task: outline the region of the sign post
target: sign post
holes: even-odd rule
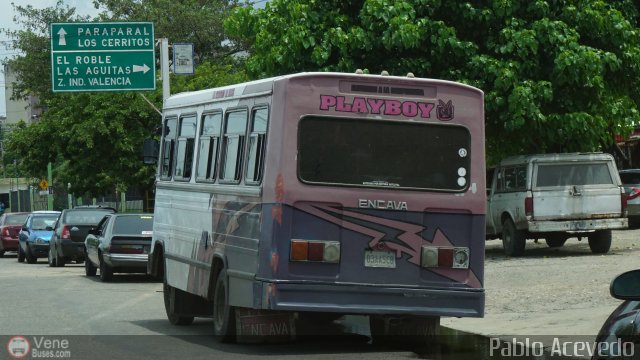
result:
[[[107,23],[51,23],[51,36],[52,92],[107,91],[129,91],[152,90],[156,89],[154,35],[153,22],[111,22]]]

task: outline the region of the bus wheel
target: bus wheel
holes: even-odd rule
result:
[[[181,296],[180,290],[168,285],[166,278],[166,272],[163,279],[163,293],[165,309],[169,322],[173,325],[190,325],[194,320],[194,316],[182,316],[177,314],[174,309],[174,305],[176,304],[176,299]]]
[[[229,297],[228,278],[225,269],[221,269],[217,276],[214,293],[213,302],[213,309],[214,331],[215,336],[219,338],[221,342],[231,342],[235,341],[235,312],[234,307],[230,306],[228,301]]]

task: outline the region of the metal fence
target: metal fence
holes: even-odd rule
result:
[[[75,194],[69,194],[63,187],[58,191],[54,191],[53,198],[53,210],[61,210],[66,208],[84,205],[99,205],[112,207],[116,209],[120,212],[153,212],[154,198],[153,192],[146,191],[142,192],[135,189],[128,191],[123,194],[115,193],[93,198],[88,196],[78,196]],[[10,191],[8,199],[7,209],[13,212],[27,212],[48,209],[48,195],[42,195],[33,188],[25,190]]]

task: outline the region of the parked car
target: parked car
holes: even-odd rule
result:
[[[85,240],[85,270],[86,276],[95,276],[98,268],[100,269],[100,280],[105,281],[110,281],[115,273],[133,272],[146,273],[147,262],[151,241],[153,222],[153,214],[112,214],[104,217],[95,229],[90,230]]]
[[[27,212],[16,212],[14,213],[6,213],[0,216],[0,257],[4,256],[4,253],[8,251],[19,251],[18,240],[18,234],[21,228],[21,227],[29,213]],[[21,260],[24,261],[24,256]]]
[[[80,206],[75,208],[62,210],[54,228],[54,232],[50,241],[50,249],[48,259],[49,267],[59,267],[64,266],[66,262],[72,260],[78,263],[83,262],[85,257],[84,240],[91,229],[96,228],[105,215],[116,213],[115,209],[109,207],[93,206]]]
[[[19,241],[19,261],[23,261],[26,257],[27,262],[31,264],[36,262],[38,257],[48,257],[49,247],[49,242],[53,233],[53,228],[60,214],[60,211],[33,211],[26,219],[18,235]]]
[[[627,169],[625,170],[620,170],[619,173],[627,198],[627,209],[630,228],[640,226],[640,169]]]
[[[624,300],[612,313],[605,322],[596,338],[593,360],[608,359],[637,359],[640,354],[640,327],[637,326],[640,319],[640,285],[640,269],[626,272],[617,276],[611,283],[610,288],[610,293],[614,298]]]
[[[611,245],[611,230],[627,228],[626,207],[627,201],[613,156],[602,153],[566,153],[562,154],[542,154],[511,157],[502,161],[496,168],[488,187],[486,225],[487,239],[502,237],[504,251],[507,256],[519,256],[524,253],[526,239],[537,239],[544,238],[549,247],[562,247],[569,237],[588,238],[589,247],[593,253],[607,253]]]

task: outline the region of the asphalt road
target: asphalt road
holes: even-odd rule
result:
[[[39,259],[37,264],[18,263],[15,255],[7,254],[0,261],[0,359],[11,359],[6,348],[13,336],[24,336],[33,348],[39,345],[39,350],[55,352],[41,354],[73,359],[249,359],[277,358],[290,359],[402,359],[419,357],[415,352],[397,348],[376,346],[370,343],[368,335],[368,321],[362,317],[347,319],[340,331],[326,336],[300,339],[291,343],[275,344],[222,344],[213,338],[213,322],[209,319],[197,319],[192,326],[173,326],[166,320],[163,302],[162,285],[142,275],[116,275],[112,283],[101,283],[98,277],[86,278],[83,264],[69,264],[61,268],[49,268],[45,259]],[[49,340],[53,347],[45,348],[42,340]]]
[[[276,344],[220,344],[213,336],[211,319],[196,319],[193,325],[181,327],[170,325],[165,316],[161,284],[143,275],[116,275],[112,283],[102,283],[97,277],[86,278],[83,264],[69,264],[62,268],[49,268],[45,258],[34,264],[18,263],[13,253],[0,258],[0,359],[9,359],[7,348],[12,337],[20,335],[41,352],[39,358],[99,359],[276,359],[416,359],[500,359],[499,353],[489,357],[488,340],[495,335],[595,335],[604,320],[620,301],[611,298],[608,293],[609,282],[618,273],[638,267],[637,259],[640,252],[640,229],[615,231],[612,249],[607,255],[596,255],[591,253],[586,242],[572,239],[562,248],[552,249],[541,243],[528,242],[525,254],[522,258],[508,258],[503,255],[500,241],[487,242],[485,271],[486,313],[484,319],[442,319],[443,325],[457,330],[443,329],[447,336],[433,353],[393,346],[371,345],[367,317],[346,317],[329,335],[302,337],[293,342]],[[546,357],[530,357],[539,360]]]

